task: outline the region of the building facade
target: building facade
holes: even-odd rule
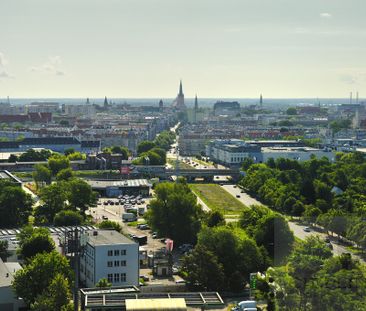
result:
[[[139,286],[139,245],[118,232],[113,230],[96,230],[88,233],[87,241],[84,253],[80,261],[80,271],[81,281],[87,287],[94,287],[99,280],[105,278],[114,286]]]

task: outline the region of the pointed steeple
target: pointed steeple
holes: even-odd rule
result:
[[[179,95],[183,95],[182,81],[183,80],[180,80],[179,93]]]
[[[260,95],[260,103],[261,107],[263,103],[263,98],[261,93]]]
[[[197,93],[195,96],[195,101],[194,108],[197,113],[198,108],[198,104]]]
[[[104,107],[107,107],[108,105],[108,101],[106,96],[105,95],[104,103]]]
[[[90,101],[88,97],[86,100],[86,104],[89,105],[90,103]]]

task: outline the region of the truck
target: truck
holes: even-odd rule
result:
[[[132,222],[137,220],[137,218],[135,214],[133,213],[123,213],[122,216],[122,221],[127,222]]]
[[[138,207],[138,214],[142,216],[143,214],[144,216],[145,211],[145,207]]]

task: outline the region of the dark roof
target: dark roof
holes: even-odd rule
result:
[[[81,147],[84,148],[90,147],[99,148],[101,146],[101,142],[100,140],[96,140],[94,141],[81,141]]]
[[[51,145],[76,144],[80,144],[80,141],[74,137],[41,137],[39,138],[26,138],[20,142],[20,145]]]
[[[3,141],[1,142],[0,143],[0,149],[12,149],[19,148],[19,142],[11,141]]]

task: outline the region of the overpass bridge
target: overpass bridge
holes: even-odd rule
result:
[[[173,176],[181,176],[186,178],[188,182],[193,181],[198,178],[203,179],[207,182],[212,182],[215,176],[230,176],[234,180],[238,180],[240,177],[240,171],[237,169],[216,169],[212,168],[206,169],[170,169],[163,166],[135,166],[132,172],[135,173],[146,174],[150,176],[154,176],[163,179],[167,179]]]

